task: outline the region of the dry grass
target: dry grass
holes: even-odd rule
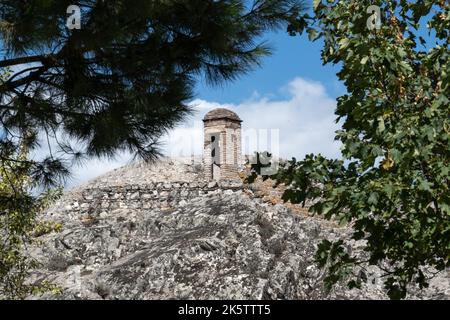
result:
[[[261,198],[265,202],[274,205],[281,204],[292,210],[294,212],[306,216],[311,216],[311,213],[309,211],[308,206],[302,207],[302,204],[293,204],[289,202],[285,202],[282,198],[282,196],[286,188],[282,184],[274,188],[275,181],[271,179],[263,180],[262,178],[258,177],[255,182],[249,185],[248,186],[247,194],[255,196]]]

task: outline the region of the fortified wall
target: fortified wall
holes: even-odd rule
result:
[[[242,189],[243,185],[237,181],[222,181],[216,182],[157,182],[153,183],[116,186],[89,187],[76,194],[73,198],[66,202],[65,210],[71,211],[72,213],[84,215],[102,216],[103,211],[109,211],[119,209],[151,209],[155,208],[164,209],[170,209],[171,207],[185,203],[190,199],[216,193],[230,194]]]
[[[237,114],[227,109],[219,108],[208,112],[203,119],[204,125],[204,151],[202,157],[180,158],[176,159],[164,158],[155,163],[138,163],[123,167],[90,182],[86,185],[72,191],[69,196],[63,199],[64,207],[59,206],[57,210],[63,210],[74,215],[90,216],[95,217],[104,215],[109,211],[120,209],[150,209],[154,208],[167,209],[193,198],[214,193],[232,193],[244,188],[239,173],[244,168],[241,146],[241,125],[242,121]]]

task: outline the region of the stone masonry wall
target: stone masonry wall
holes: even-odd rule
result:
[[[238,181],[222,181],[214,182],[164,182],[132,185],[86,188],[80,192],[72,195],[71,199],[63,199],[64,203],[64,207],[56,206],[54,210],[61,210],[82,216],[101,216],[107,212],[117,209],[149,209],[154,208],[167,209],[196,197],[216,193],[231,193],[243,189],[242,183]]]
[[[220,152],[220,179],[239,179],[238,173],[243,160],[241,153],[242,146],[241,137],[241,127],[239,123],[223,120],[211,120],[205,123],[204,136],[205,136],[204,147],[204,155],[205,177],[210,180],[213,178],[210,139],[209,141],[210,134],[219,134],[220,136],[219,140]]]

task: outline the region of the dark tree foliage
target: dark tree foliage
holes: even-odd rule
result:
[[[29,255],[26,249],[28,245],[35,241],[37,236],[59,230],[59,226],[50,222],[40,222],[36,218],[39,213],[44,210],[60,196],[62,189],[55,189],[49,190],[37,196],[32,191],[36,184],[30,177],[30,171],[33,170],[31,163],[27,160],[28,152],[22,143],[17,151],[8,155],[9,161],[0,160],[0,299],[22,299],[33,293],[38,293],[46,291],[54,291],[58,289],[46,280],[40,283],[30,283],[26,281],[30,270],[39,265],[37,261]]]
[[[0,156],[4,157],[17,147],[18,138],[27,133],[30,150],[37,146],[39,136],[44,136],[43,142],[55,145],[46,159],[35,164],[37,177],[43,183],[52,183],[56,175],[66,175],[70,160],[96,156],[112,156],[120,151],[129,151],[145,159],[154,159],[158,154],[158,139],[192,111],[186,103],[192,98],[195,80],[204,75],[211,84],[218,84],[225,80],[231,80],[259,65],[262,57],[270,53],[270,49],[261,39],[265,32],[287,26],[296,20],[304,6],[300,0],[189,0],[154,0],[118,1],[84,0],[80,1],[62,0],[32,0],[28,1],[0,0],[0,39],[5,58],[0,63],[0,68],[14,70],[0,86],[0,120],[2,127]],[[69,30],[66,25],[68,5],[77,4],[81,10],[81,29]]]

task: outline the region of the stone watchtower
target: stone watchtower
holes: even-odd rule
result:
[[[232,180],[239,179],[239,172],[242,162],[241,147],[242,149],[241,136],[241,125],[242,121],[237,114],[227,109],[219,108],[211,111],[206,114],[203,120],[204,124],[204,154],[205,178],[209,180]]]

